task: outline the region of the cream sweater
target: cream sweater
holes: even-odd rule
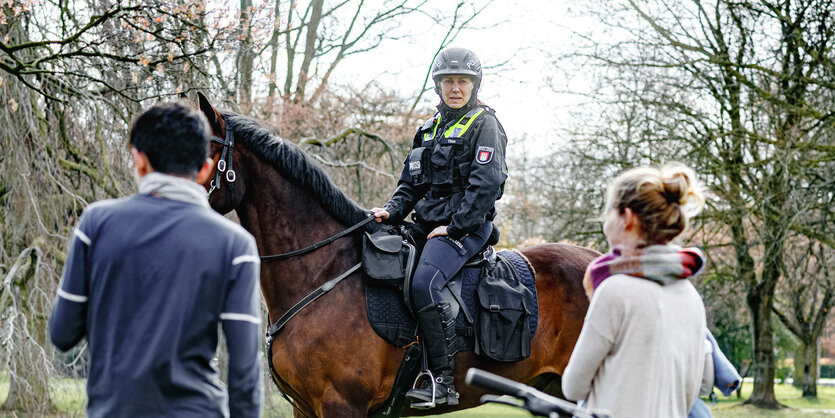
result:
[[[706,345],[706,325],[704,305],[699,294],[688,280],[681,280],[666,286],[647,280],[620,274],[606,279],[594,293],[579,339],[574,349],[562,380],[564,394],[571,400],[587,400],[586,406],[593,411],[609,413],[613,417],[645,418],[650,417],[685,417],[699,394],[701,388],[709,388],[713,382],[713,368],[709,345]]]

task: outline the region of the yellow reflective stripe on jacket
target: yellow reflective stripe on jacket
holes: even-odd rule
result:
[[[464,135],[478,116],[484,112],[485,108],[474,108],[462,117],[453,125],[448,128],[444,133],[444,138],[459,138]],[[434,126],[431,134],[428,132],[424,133],[423,140],[425,142],[433,139],[437,133],[438,126],[440,125],[441,118],[436,116]],[[468,118],[464,124],[460,123],[466,118]]]
[[[432,140],[435,136],[437,132],[437,129],[440,123],[440,119],[441,119],[440,115],[436,114],[435,117],[435,123],[431,134],[427,132],[428,133],[424,133],[423,141],[425,142],[428,141]]]
[[[470,127],[475,119],[484,112],[484,108],[475,108],[466,114],[457,122],[446,130],[444,133],[444,138],[459,138],[463,136]],[[465,123],[461,123],[465,118],[469,118]]]

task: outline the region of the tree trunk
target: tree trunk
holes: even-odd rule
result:
[[[285,38],[286,70],[283,91],[283,96],[284,100],[289,100],[291,95],[292,85],[294,72],[296,49],[298,43],[292,41],[290,34],[291,25],[293,16],[293,12],[296,6],[296,0],[290,0],[289,11],[288,10],[286,29],[287,34]]]
[[[816,385],[817,375],[817,344],[811,343],[806,345],[803,354],[805,364],[802,382],[802,397],[817,397],[817,389]]]
[[[774,362],[774,335],[771,322],[772,300],[774,289],[773,284],[769,287],[765,281],[748,291],[747,302],[752,315],[753,333],[754,357],[752,366],[754,382],[753,392],[746,402],[760,408],[776,409],[781,406],[776,400],[773,387],[775,375]]]
[[[805,356],[805,344],[801,341],[799,341],[796,347],[794,357],[794,370],[793,377],[792,386],[799,389],[803,387],[804,371],[806,367]]]
[[[237,58],[238,80],[238,92],[240,111],[245,114],[249,112],[251,108],[252,92],[252,77],[254,58],[253,44],[251,31],[252,29],[252,0],[241,0],[240,5],[241,9],[240,14],[240,21],[241,41],[238,52]]]
[[[5,342],[8,357],[7,364],[10,379],[8,395],[0,410],[42,414],[55,412],[56,408],[50,397],[48,383],[50,365],[48,356],[44,349],[46,342],[44,316],[33,311],[38,305],[34,300],[42,289],[37,286],[38,265],[41,261],[41,251],[39,247],[43,240],[39,239],[37,243],[23,251],[3,281],[3,319],[12,329],[9,341]]]
[[[270,106],[270,111],[272,110],[272,106],[277,85],[276,81],[277,77],[276,70],[277,72],[277,63],[279,34],[281,30],[280,23],[280,0],[275,0],[274,13],[274,24],[270,44],[271,51],[270,62],[270,66],[268,92],[268,98]]]
[[[321,21],[323,9],[324,0],[313,0],[312,5],[312,11],[310,19],[307,25],[306,32],[305,49],[302,63],[298,75],[296,90],[294,94],[294,103],[303,103],[306,90],[306,86],[311,75],[310,72],[311,65],[315,57],[317,47],[316,43],[318,34],[318,27]]]

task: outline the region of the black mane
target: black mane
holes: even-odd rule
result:
[[[244,116],[232,113],[223,113],[228,129],[232,129],[235,134],[235,141],[239,141],[268,161],[281,175],[293,183],[309,191],[330,215],[340,222],[346,225],[353,225],[363,220],[367,215],[367,211],[360,207],[331,181],[323,169],[295,144],[281,138],[269,129],[252,119]]]

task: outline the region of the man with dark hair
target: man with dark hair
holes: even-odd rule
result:
[[[166,103],[152,107],[137,118],[130,133],[130,146],[139,179],[139,193],[125,198],[96,202],[86,208],[72,237],[64,271],[49,323],[50,338],[59,349],[68,350],[87,336],[90,359],[87,416],[261,417],[263,386],[260,352],[261,321],[258,283],[259,259],[254,238],[242,228],[211,210],[202,183],[211,175],[211,160],[207,158],[211,132],[205,117],[197,110],[180,103]],[[225,334],[228,351],[228,395],[212,362],[217,349],[219,325]]]

